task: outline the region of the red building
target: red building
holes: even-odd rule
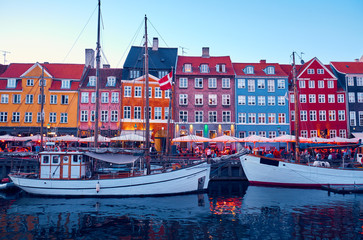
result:
[[[330,67],[323,64],[315,57],[304,64],[296,67],[297,71],[298,107],[299,115],[299,136],[304,137],[322,137],[326,138],[343,137],[347,137],[347,121],[346,98],[345,92],[338,82]],[[293,88],[290,91],[290,124],[292,134],[295,134],[295,120],[294,99]]]

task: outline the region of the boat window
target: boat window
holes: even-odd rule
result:
[[[43,164],[48,164],[49,162],[49,156],[42,156]]]
[[[68,163],[69,157],[68,156],[64,156],[63,158],[63,162],[66,163]]]
[[[78,156],[76,155],[71,156],[73,157],[73,163],[78,163]]]
[[[59,163],[59,157],[57,154],[56,156],[52,156],[52,163],[55,164]]]
[[[79,158],[79,162],[80,162],[84,163],[85,161],[84,157],[83,159],[81,155],[79,155],[78,158]]]

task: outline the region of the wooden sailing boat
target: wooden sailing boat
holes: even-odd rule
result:
[[[77,152],[43,151],[39,155],[40,171],[36,174],[18,173],[10,175],[15,185],[27,192],[33,194],[55,196],[134,196],[157,195],[165,195],[186,193],[206,190],[209,182],[210,164],[202,161],[195,161],[191,166],[179,169],[171,168],[164,168],[159,171],[152,172],[150,168],[147,174],[144,170],[144,165],[141,160],[142,156],[135,156],[131,154],[114,154],[87,152],[89,153]],[[99,28],[100,22],[100,0],[99,1],[98,31],[97,54],[97,68],[96,72],[98,73],[100,62]],[[147,69],[148,56],[147,51],[147,19],[145,15],[145,65]],[[149,132],[148,111],[146,111],[146,150],[148,150],[149,142]],[[99,106],[96,103],[96,112],[95,145],[97,147],[98,131],[98,110]],[[146,69],[146,89],[148,89],[148,75]],[[96,102],[98,102],[98,90],[96,85]],[[148,108],[148,94],[146,94],[146,104]],[[146,151],[146,160],[148,157],[148,151]],[[113,168],[108,168],[111,164]]]
[[[259,155],[249,154],[241,156],[240,159],[244,171],[250,183],[254,185],[282,186],[289,187],[321,187],[325,185],[356,185],[363,184],[363,168],[357,168],[331,167],[325,162],[321,162],[317,161],[305,164],[300,163],[299,144],[299,131],[298,118],[299,120],[297,82],[295,60],[295,53],[293,53],[293,83],[295,104],[294,104],[296,116],[295,117],[295,133],[296,137],[295,152],[295,156],[293,161],[288,161],[281,159],[267,157]],[[362,153],[363,146],[356,145],[360,150]]]

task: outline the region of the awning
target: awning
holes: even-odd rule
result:
[[[98,153],[90,152],[86,152],[85,155],[99,160],[111,163],[118,164],[127,164],[135,162],[140,156],[136,156],[125,154],[104,153]]]

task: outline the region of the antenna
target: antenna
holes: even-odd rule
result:
[[[182,49],[182,56],[186,53],[188,52],[184,51],[184,49],[189,50],[189,49],[185,47],[180,46],[178,47]]]
[[[6,59],[6,55],[7,53],[11,53],[12,52],[1,50],[0,50],[3,54],[4,58],[4,66],[6,64],[7,60]]]

